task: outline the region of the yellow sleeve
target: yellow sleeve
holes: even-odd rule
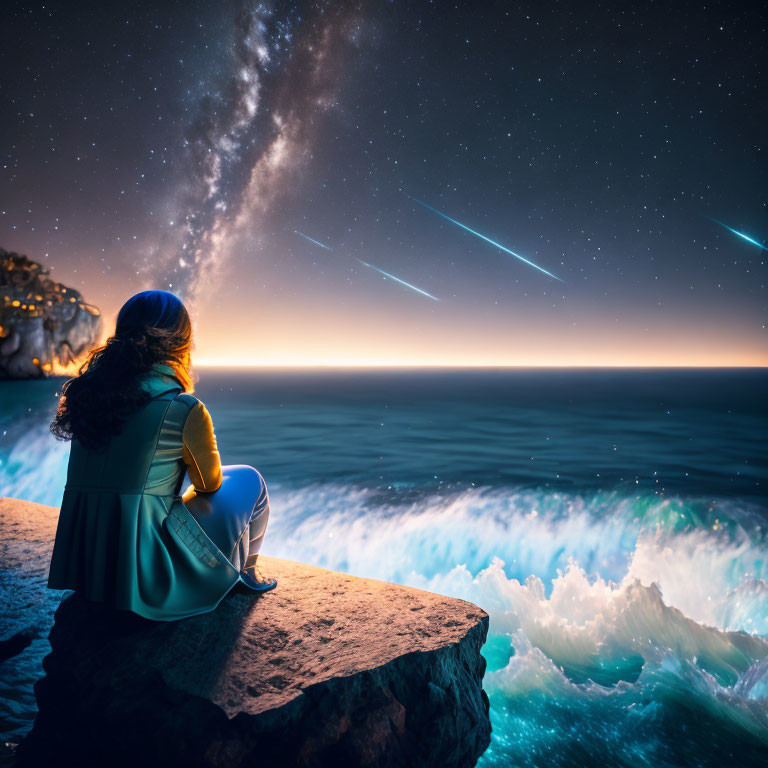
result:
[[[221,486],[222,480],[221,460],[218,450],[211,417],[203,403],[198,401],[188,414],[183,430],[183,458],[193,485],[197,492],[213,492]]]

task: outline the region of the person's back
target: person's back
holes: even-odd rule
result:
[[[103,391],[126,385],[108,366],[118,367],[103,355],[110,343],[147,345],[153,331],[165,324],[191,342],[191,327],[182,304],[170,294],[146,291],[128,302],[118,318],[118,330],[99,356],[97,350],[78,378],[67,382],[53,430],[57,435],[72,438],[69,467],[49,576],[49,587],[74,590],[89,599],[103,601],[151,619],[177,619],[212,610],[237,582],[260,591],[274,587],[275,581],[262,578],[254,566],[270,511],[264,478],[251,466],[222,467],[211,420],[203,404],[184,390],[191,388],[180,366],[151,360],[164,356],[144,354],[125,393]],[[145,328],[144,342],[119,337],[121,326]],[[193,483],[183,497],[179,495],[186,471]],[[129,346],[111,354],[117,359],[135,351]],[[100,416],[109,428],[100,431]],[[146,314],[157,324],[147,326]]]

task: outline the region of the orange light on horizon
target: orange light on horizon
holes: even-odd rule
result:
[[[575,368],[759,368],[768,367],[768,360],[760,360],[753,362],[710,362],[700,361],[682,362],[622,361],[610,362],[588,361],[572,361],[564,362],[531,360],[514,362],[494,362],[490,361],[472,362],[459,361],[427,362],[392,360],[383,360],[373,361],[364,359],[296,360],[269,359],[253,362],[241,359],[213,358],[193,360],[194,367],[203,368],[284,369],[349,368],[361,368],[370,369],[383,368],[488,369]]]
[[[274,303],[270,294],[257,307],[228,304],[225,312],[213,296],[193,309],[194,338],[193,364],[202,368],[468,368],[768,368],[768,344],[764,343],[764,330],[754,327],[745,332],[744,320],[738,316],[703,318],[692,315],[671,316],[648,314],[592,316],[587,307],[572,310],[568,318],[549,317],[545,311],[510,319],[501,308],[488,307],[448,330],[441,315],[430,312],[432,302],[395,313],[344,305],[326,307],[319,301],[304,304],[299,312],[293,305]],[[100,344],[113,332],[116,311],[101,312],[107,318]]]

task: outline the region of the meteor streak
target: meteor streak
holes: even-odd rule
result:
[[[332,249],[326,245],[318,241],[299,231],[294,230],[295,234],[296,234],[318,246],[330,251],[332,251]]]
[[[411,284],[406,282],[383,270],[358,258],[357,260],[365,266],[370,268],[391,279],[435,301],[439,301],[438,298],[422,290]]]
[[[509,254],[513,256],[543,273],[561,282],[565,281],[520,255],[500,244],[470,228],[458,221],[437,210],[425,203],[417,199],[407,195],[410,199],[445,219],[457,225],[465,230]]]
[[[732,233],[752,244],[764,250],[768,250],[768,248],[761,243],[752,238],[747,235],[732,228],[720,221],[715,219],[710,219],[714,222],[723,227]]]

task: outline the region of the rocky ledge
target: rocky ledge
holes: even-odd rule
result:
[[[155,623],[70,596],[59,605],[50,637],[52,652],[44,661],[46,675],[34,686],[39,710],[32,732],[17,751],[18,765],[51,765],[322,766],[473,766],[490,741],[489,702],[481,686],[486,662],[479,652],[487,635],[488,615],[470,603],[388,583],[359,578],[293,562],[264,557],[263,570],[279,579],[278,589],[260,597],[233,591],[214,612],[175,623]]]

